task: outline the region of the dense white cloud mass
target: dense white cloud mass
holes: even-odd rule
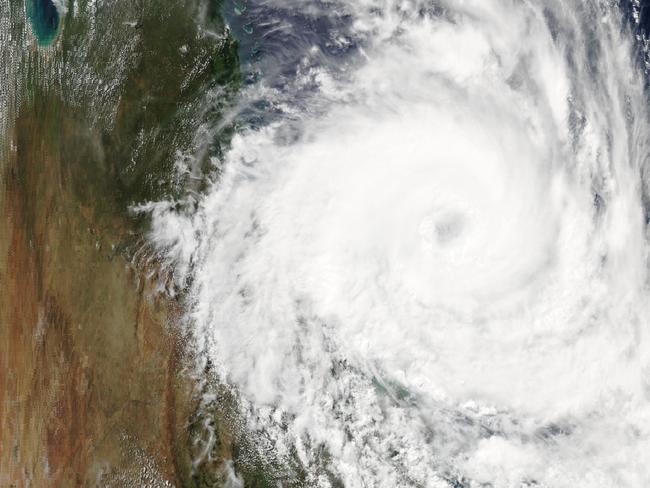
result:
[[[359,44],[359,54],[346,59],[344,68],[318,62],[319,48],[306,51],[295,84],[266,92],[286,116],[235,136],[220,179],[184,224],[167,212],[156,213],[156,231],[166,246],[177,241],[176,256],[191,256],[194,263],[191,319],[223,378],[238,388],[252,425],[264,430],[280,456],[295,448],[304,465],[312,467],[312,486],[330,486],[330,480],[316,467],[322,445],[332,457],[330,470],[348,487],[532,486],[578,488],[650,486],[650,414],[647,263],[648,248],[642,195],[649,136],[643,81],[618,12],[589,1],[458,0],[438,3],[386,0],[329,2],[326,11],[350,22],[336,42]],[[311,96],[292,106],[291,97],[307,80],[316,87]],[[298,2],[292,8],[328,15],[310,2]],[[189,225],[199,237],[175,241],[175,228],[186,235]]]

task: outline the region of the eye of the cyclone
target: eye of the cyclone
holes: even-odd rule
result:
[[[424,246],[428,249],[435,247],[443,247],[449,245],[453,245],[461,236],[467,224],[465,217],[458,212],[442,210],[426,216],[422,219],[419,228],[419,232]]]

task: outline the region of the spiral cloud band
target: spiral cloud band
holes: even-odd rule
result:
[[[153,238],[178,258],[193,261],[190,319],[223,380],[237,388],[251,429],[266,433],[259,439],[281,459],[296,455],[308,474],[309,486],[384,487],[641,487],[650,485],[650,387],[647,240],[644,188],[650,136],[644,80],[618,9],[595,1],[472,0],[440,2],[381,0],[283,3],[308,15],[346,19],[346,27],[332,33],[333,43],[358,45],[357,52],[336,65],[316,46],[303,52],[294,79],[282,88],[264,88],[264,78],[249,90],[266,95],[283,116],[236,134],[219,178],[191,217],[156,210]],[[291,96],[309,83],[312,94],[292,106]]]

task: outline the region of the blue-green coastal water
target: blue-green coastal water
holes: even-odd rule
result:
[[[39,44],[45,46],[50,45],[56,37],[58,33],[60,20],[59,13],[52,0],[28,0],[27,7],[27,14],[30,19],[33,31],[38,40]]]

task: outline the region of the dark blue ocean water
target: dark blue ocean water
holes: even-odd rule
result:
[[[31,23],[33,31],[40,45],[49,45],[56,37],[58,33],[60,21],[59,13],[52,0],[28,0],[27,7],[27,13]]]
[[[333,9],[322,0],[311,0],[309,8],[298,9],[290,2],[255,0],[224,0],[224,15],[233,35],[237,39],[242,70],[247,84],[254,84],[264,79],[264,85],[276,90],[274,103],[268,100],[255,100],[246,105],[239,117],[246,125],[254,127],[264,125],[282,116],[276,109],[284,96],[288,96],[293,107],[304,108],[316,92],[315,88],[302,76],[312,68],[324,69],[331,75],[344,74],[348,65],[358,54],[362,43],[351,30],[352,18],[342,10]]]

